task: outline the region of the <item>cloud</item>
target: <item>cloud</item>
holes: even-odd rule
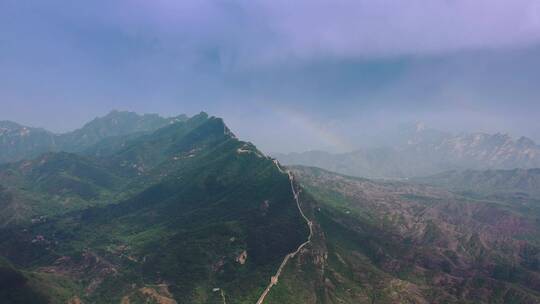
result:
[[[504,131],[511,128],[519,135],[540,134],[540,126],[537,121],[539,90],[535,81],[540,77],[540,2],[536,0],[414,0],[400,1],[378,0],[331,1],[311,0],[237,0],[116,0],[71,1],[67,0],[2,0],[0,6],[0,119],[11,119],[60,130],[75,128],[82,122],[115,108],[142,112],[179,113],[196,113],[203,110],[223,116],[232,123],[240,136],[246,135],[271,150],[312,148],[334,146],[346,149],[371,128],[404,120],[424,119],[465,128]],[[269,114],[272,109],[289,109]],[[288,134],[295,139],[282,139]]]
[[[533,0],[436,0],[430,1],[416,0],[400,1],[382,0],[378,1],[366,0],[300,0],[296,1],[274,0],[249,0],[227,1],[221,0],[194,0],[184,1],[162,0],[148,1],[138,0],[74,2],[57,0],[45,4],[33,1],[26,8],[39,7],[46,14],[77,22],[107,25],[110,30],[124,31],[133,35],[148,35],[157,37],[163,45],[187,48],[220,48],[223,57],[249,56],[262,60],[319,56],[383,56],[427,54],[472,49],[518,47],[538,43],[540,39],[540,2]]]
[[[194,64],[207,59],[209,52],[225,70],[279,62],[300,62],[325,58],[372,58],[415,55],[429,55],[467,50],[527,47],[540,42],[540,2],[533,0],[435,0],[431,1],[415,0],[402,1],[380,0],[299,0],[295,1],[275,0],[240,0],[236,1],[214,0],[189,0],[185,1],[163,0],[148,1],[136,0],[107,1],[101,0],[80,2],[53,0],[45,2],[28,0],[21,5],[19,1],[7,0],[0,7],[4,12],[0,14],[7,26],[24,29],[24,33],[45,33],[44,37],[63,37],[70,34],[91,40],[100,35],[152,44],[156,50],[183,56],[187,63]],[[13,40],[17,31],[12,31]]]
[[[268,11],[272,25],[285,39],[290,47],[299,54],[316,52],[324,54],[350,56],[373,56],[446,52],[467,49],[512,47],[537,43],[540,37],[540,2],[533,0],[520,0],[511,2],[503,0],[488,0],[470,1],[466,0],[424,1],[419,0],[401,1],[363,1],[316,1],[294,1],[290,2],[278,1],[265,2],[264,11]]]
[[[418,0],[400,1],[380,0],[333,1],[311,0],[289,1],[278,0],[268,1],[212,1],[208,0],[188,1],[159,0],[155,1],[125,1],[118,9],[136,13],[133,18],[145,23],[171,39],[178,38],[180,44],[195,47],[218,47],[223,61],[241,58],[242,64],[252,60],[258,63],[273,62],[277,60],[307,60],[323,57],[373,57],[434,54],[467,50],[525,47],[540,42],[540,2],[533,0],[444,0],[426,1]]]

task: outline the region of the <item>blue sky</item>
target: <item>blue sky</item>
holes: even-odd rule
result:
[[[516,136],[526,135],[540,142],[540,2],[534,0],[372,1],[222,1],[124,0],[112,1],[30,0],[24,1],[0,0],[0,118],[60,131],[70,130],[93,118],[114,109],[159,113],[164,115],[193,114],[203,110],[223,118],[239,136],[254,142],[266,151],[298,151],[310,149],[349,150],[361,145],[379,130],[417,119],[444,130],[506,132]]]

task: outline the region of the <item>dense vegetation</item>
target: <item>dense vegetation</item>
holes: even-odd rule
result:
[[[32,222],[24,221],[25,214],[18,214],[20,222],[6,222],[0,233],[0,252],[19,268],[35,275],[48,274],[58,279],[67,278],[73,284],[66,289],[71,297],[94,303],[109,303],[129,300],[133,303],[157,297],[173,298],[180,303],[207,303],[225,298],[231,303],[254,303],[284,256],[305,240],[307,229],[296,208],[287,175],[279,171],[271,159],[266,157],[251,144],[237,140],[220,119],[208,116],[203,113],[183,122],[178,122],[128,141],[106,157],[80,156],[64,153],[49,153],[34,160],[5,165],[0,180],[5,204],[12,204],[13,196],[32,197],[15,202],[35,218]],[[65,298],[48,295],[53,302],[63,302]]]

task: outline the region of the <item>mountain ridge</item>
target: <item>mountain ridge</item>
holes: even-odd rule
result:
[[[0,122],[0,163],[6,163],[36,157],[42,153],[58,151],[73,152],[80,152],[94,145],[100,141],[111,137],[124,136],[131,134],[140,134],[153,131],[168,124],[180,121],[185,121],[188,117],[182,114],[174,117],[164,118],[156,114],[148,114],[140,115],[134,112],[113,110],[103,117],[98,117],[85,124],[80,128],[73,131],[62,133],[54,133],[41,128],[35,128],[26,126],[10,121],[4,121]]]
[[[94,158],[64,153],[46,154],[35,160],[3,165],[6,171],[13,170],[19,175],[40,179],[52,176],[70,177],[77,173],[77,179],[90,182],[93,175],[88,177],[78,170],[79,163],[89,159],[92,167],[101,168],[120,177],[121,185],[110,190],[114,195],[103,196],[97,204],[88,204],[67,212],[56,210],[45,217],[37,215],[32,220],[0,228],[0,255],[8,258],[17,268],[41,274],[45,273],[69,279],[76,287],[67,291],[84,302],[101,303],[121,302],[124,297],[135,303],[151,300],[153,293],[184,303],[210,303],[221,299],[220,294],[212,291],[217,285],[228,302],[255,303],[284,257],[303,243],[308,234],[308,228],[298,211],[291,188],[289,177],[276,166],[274,160],[262,154],[253,144],[237,139],[221,119],[202,113],[182,122],[177,122],[136,138],[110,156]],[[34,195],[44,192],[40,187],[25,189],[17,178],[13,183],[10,174],[6,173],[6,177],[0,174],[0,183],[8,186],[8,195],[17,195],[16,190],[25,190]],[[60,193],[58,204],[62,205],[62,195],[71,195],[74,184],[68,182]],[[68,162],[51,162],[50,159],[68,157]],[[41,170],[43,166],[54,170]],[[56,201],[48,200],[49,206]]]

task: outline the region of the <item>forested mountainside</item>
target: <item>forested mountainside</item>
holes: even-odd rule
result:
[[[203,113],[182,122],[177,122],[132,140],[107,157],[92,157],[63,153],[48,153],[34,160],[3,165],[0,176],[2,203],[6,211],[0,231],[0,255],[9,260],[9,266],[2,266],[3,280],[18,276],[20,282],[15,289],[3,286],[0,296],[4,299],[19,299],[22,304],[26,298],[18,298],[27,288],[51,303],[65,303],[70,300],[86,303],[144,303],[148,301],[175,301],[179,303],[212,303],[226,299],[231,303],[255,303],[286,254],[294,250],[307,238],[308,226],[297,210],[288,175],[251,144],[237,139],[221,120]]]

